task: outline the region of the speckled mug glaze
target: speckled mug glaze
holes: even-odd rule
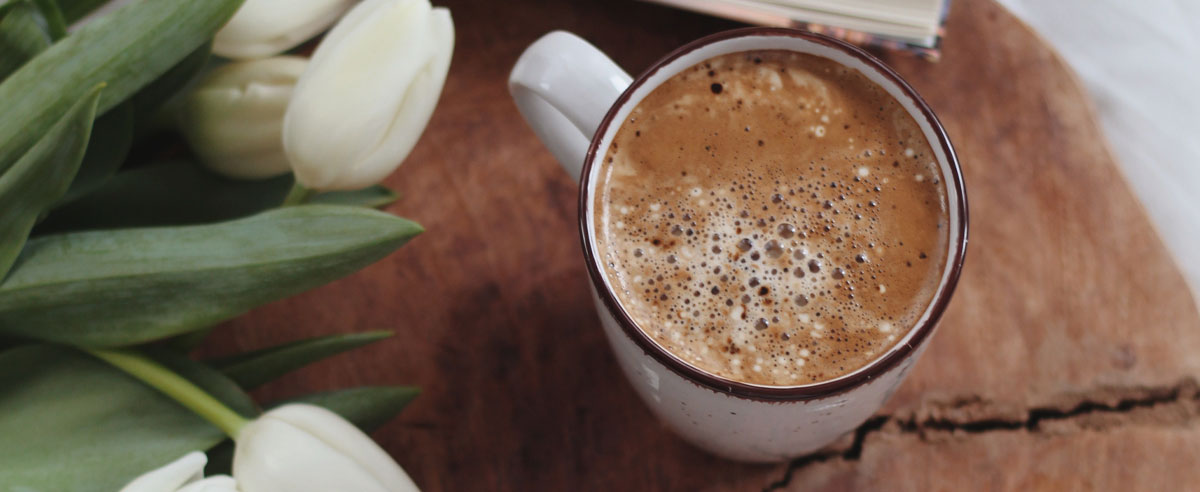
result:
[[[524,117],[566,170],[580,179],[579,215],[580,233],[597,308],[606,336],[625,375],[652,411],[684,439],[715,454],[742,461],[776,462],[817,450],[860,425],[883,405],[922,353],[952,295],[960,273],[967,244],[967,202],[960,169],[952,147],[936,117],[916,92],[886,65],[860,49],[834,39],[802,31],[773,28],[746,28],[714,34],[686,45],[667,55],[634,80],[588,42],[566,32],[553,32],[536,41],[520,57],[509,79],[509,89]],[[592,206],[598,162],[627,116],[647,94],[679,72],[714,56],[750,50],[789,50],[824,57],[861,72],[895,98],[915,120],[930,143],[946,184],[949,231],[947,259],[941,282],[927,310],[899,343],[866,365],[846,375],[818,383],[794,386],[763,386],[728,379],[697,369],[660,347],[637,327],[618,301],[595,255]]]

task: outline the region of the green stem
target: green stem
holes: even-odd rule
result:
[[[240,429],[249,421],[193,383],[138,352],[130,350],[114,349],[83,349],[94,356],[118,368],[148,385],[160,391],[219,428],[231,438],[236,438]]]
[[[281,205],[281,207],[288,207],[302,204],[308,201],[316,192],[316,191],[306,187],[297,181],[294,184]]]

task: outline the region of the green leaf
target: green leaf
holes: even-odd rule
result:
[[[181,92],[202,70],[207,64],[210,58],[212,45],[211,40],[197,48],[152,82],[140,90],[132,97],[140,127],[146,127],[145,122],[172,97]],[[146,128],[139,128],[139,133],[144,133]]]
[[[67,24],[71,24],[81,19],[92,12],[97,8],[112,0],[57,0],[58,5],[63,14],[65,20]]]
[[[185,354],[197,348],[211,334],[215,327],[208,327],[174,336],[163,341],[161,345],[166,349],[174,351],[178,353]]]
[[[108,179],[114,175],[126,158],[132,145],[134,126],[133,110],[131,104],[125,103],[114,108],[103,116],[97,119],[93,125],[86,152],[83,157],[79,170],[66,193],[55,205],[55,207],[74,201],[98,188]]]
[[[226,438],[219,430],[155,390],[105,363],[65,347],[45,346],[23,346],[0,353],[0,464],[0,489],[7,491],[82,491],[113,492],[139,474],[161,466],[193,450],[209,448]],[[206,375],[194,381],[204,389],[208,379],[220,379],[220,374],[192,362],[186,372]]]
[[[60,9],[55,0],[34,0],[42,15],[46,23],[47,30],[52,40],[55,41],[62,39],[67,35],[67,27]]]
[[[76,230],[87,230],[168,225],[200,224],[240,218],[277,207],[291,187],[292,177],[285,176],[259,181],[240,181],[223,178],[188,162],[174,162],[148,166],[119,172],[90,194],[57,210],[38,226],[37,234]]]
[[[243,388],[252,389],[292,371],[322,359],[390,337],[393,333],[389,331],[375,331],[362,333],[334,335],[301,340],[261,350],[250,352],[227,358],[206,362],[217,368]]]
[[[128,100],[112,109],[97,121],[93,131],[93,136],[81,169],[66,197],[61,200],[58,206],[71,202],[95,190],[108,179],[112,177],[125,161],[136,137],[150,132],[152,116],[174,95],[179,92],[198,74],[208,61],[211,51],[211,42],[202,45],[156,79],[141,89]]]
[[[253,401],[238,384],[223,373],[205,364],[195,362],[183,355],[164,349],[145,348],[141,351],[150,358],[179,375],[189,380],[242,416],[250,418],[256,417],[261,412]]]
[[[4,5],[8,11],[6,15],[0,10],[3,17],[0,21],[0,82],[38,54],[48,48],[51,43],[51,38],[39,21],[40,15],[37,8],[31,3],[27,1],[17,1]]]
[[[394,417],[420,394],[419,388],[403,386],[368,386],[307,395],[270,405],[274,407],[288,403],[306,403],[325,407],[344,417],[365,431],[373,430],[381,426]]]
[[[0,337],[0,353],[5,351],[19,346],[25,344],[23,340],[1,336]]]
[[[294,399],[275,403],[272,407],[288,403],[309,403],[324,407],[342,416],[365,432],[371,432],[390,420],[407,406],[420,392],[417,387],[394,386],[368,386],[327,392],[311,394]],[[205,469],[205,475],[231,474],[231,465],[235,448],[232,441],[227,440],[208,451],[209,462]]]
[[[44,212],[66,192],[79,167],[86,148],[102,86],[96,86],[62,116],[58,122],[10,169],[0,177],[0,279],[6,274],[19,254],[40,214]]]
[[[363,189],[351,191],[338,191],[321,193],[313,196],[308,203],[319,203],[349,205],[373,208],[381,208],[394,202],[400,197],[399,193],[382,185],[376,185]]]
[[[154,340],[210,326],[263,304],[290,296],[347,275],[382,258],[424,230],[412,221],[369,209],[326,205],[307,205],[274,210],[243,219],[211,225],[85,232],[46,236],[31,239],[6,280],[0,284],[0,333],[85,346],[122,346]]]
[[[0,108],[4,108],[4,117],[0,119],[0,171],[5,170],[39,138],[67,108],[90,88],[101,82],[109,83],[99,102],[99,113],[103,114],[158,77],[210,39],[240,6],[242,0],[145,0],[132,3],[90,23],[47,49],[0,83]]]

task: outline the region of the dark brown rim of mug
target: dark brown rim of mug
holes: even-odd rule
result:
[[[960,277],[967,244],[967,199],[959,163],[945,131],[932,111],[915,90],[883,62],[859,48],[836,39],[804,31],[784,28],[750,27],[715,33],[687,44],[673,51],[641,73],[619,97],[604,117],[592,138],[586,156],[580,181],[579,213],[580,233],[589,274],[598,294],[624,332],[646,353],[684,378],[714,390],[747,399],[776,401],[803,400],[832,396],[877,378],[911,355],[929,336],[944,312]],[[760,36],[800,38],[841,51],[860,60],[877,70],[910,97],[931,126],[950,164],[951,174],[948,185],[957,189],[959,200],[951,206],[957,207],[961,222],[960,232],[953,242],[947,264],[951,270],[944,287],[933,300],[930,315],[923,324],[912,328],[916,332],[904,344],[888,351],[882,358],[874,359],[857,372],[828,381],[800,386],[772,386],[748,384],[708,373],[680,359],[655,343],[649,336],[640,330],[606,283],[597,257],[591,246],[588,218],[590,212],[589,193],[591,171],[600,143],[619,110],[626,105],[634,92],[659,70],[684,55],[715,42],[750,36]]]

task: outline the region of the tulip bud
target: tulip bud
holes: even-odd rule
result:
[[[260,179],[284,173],[290,169],[282,144],[282,129],[283,117],[293,93],[294,85],[307,65],[307,60],[299,57],[282,56],[267,59],[232,63],[214,70],[187,97],[182,108],[181,129],[190,146],[208,168],[225,176],[238,179]]]
[[[221,56],[236,59],[249,59],[262,58],[282,53],[313,37],[330,26],[354,4],[354,0],[247,0],[222,29],[217,32],[213,41],[213,52]]]
[[[122,488],[120,492],[239,492],[233,477],[219,475],[201,480],[203,469],[207,462],[206,454],[198,451],[194,451],[169,464],[140,476]]]
[[[289,404],[269,411],[242,428],[238,436],[233,465],[233,473],[241,492],[326,492],[330,491],[385,492],[416,491],[417,487],[400,467],[368,436],[333,412],[317,406],[302,404]]]
[[[407,157],[430,119],[445,80],[454,44],[454,30],[449,11],[443,8],[431,8],[427,0],[365,0],[351,10],[326,36],[316,50],[308,67],[298,82],[284,120],[283,139],[285,151],[299,182],[309,188],[320,190],[349,190],[363,188],[380,182]]]

